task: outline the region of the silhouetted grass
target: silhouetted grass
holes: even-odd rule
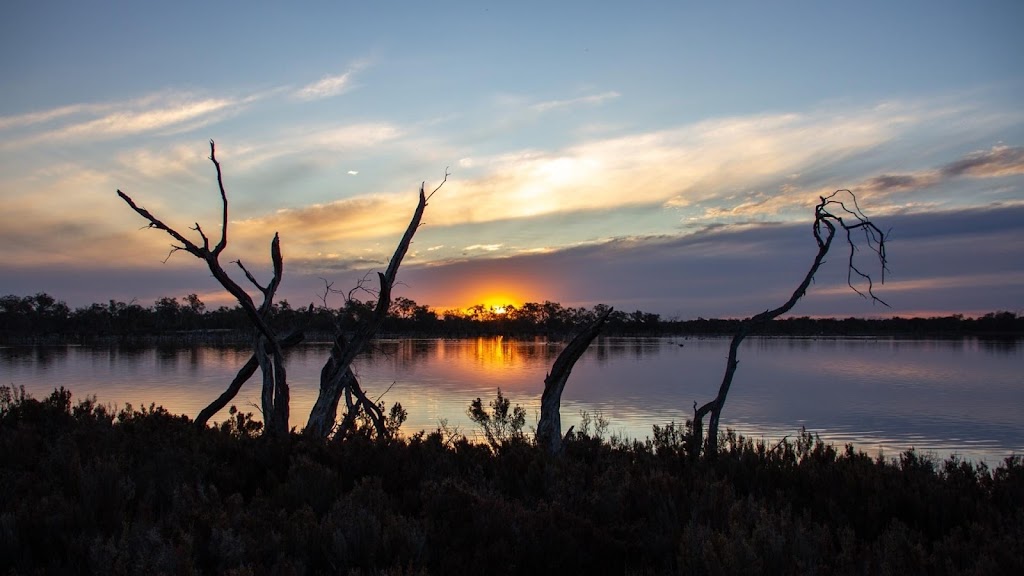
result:
[[[41,401],[4,387],[0,405],[0,573],[215,574],[897,574],[1024,574],[1024,462],[1013,456],[994,469],[957,460],[935,462],[910,451],[891,461],[833,447],[806,433],[775,448],[727,433],[715,459],[690,459],[679,426],[661,427],[649,442],[605,441],[587,432],[569,437],[561,457],[552,457],[522,437],[490,446],[473,444],[445,429],[384,442],[361,435],[323,445],[296,435],[277,440],[257,438],[258,425],[237,412],[221,427],[202,430],[160,408],[110,410],[91,400],[72,406],[70,393],[62,389]]]

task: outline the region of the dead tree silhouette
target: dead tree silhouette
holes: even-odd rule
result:
[[[847,284],[857,294],[888,307],[889,305],[874,294],[874,279],[855,264],[855,255],[859,249],[855,236],[863,235],[863,241],[876,258],[880,273],[880,283],[884,283],[884,276],[887,269],[885,246],[885,234],[864,215],[857,203],[856,196],[850,190],[842,189],[821,197],[815,208],[815,217],[812,229],[818,250],[807,273],[787,301],[777,308],[768,310],[742,321],[731,339],[726,367],[719,390],[715,398],[699,407],[695,401],[689,453],[696,456],[703,449],[706,456],[713,457],[717,454],[720,418],[739,363],[738,356],[739,346],[748,334],[792,309],[805,294],[829,251],[837,231],[843,230],[849,250],[847,262]],[[704,416],[709,416],[707,440],[703,440],[702,428]],[[855,282],[866,283],[866,289],[857,289]],[[836,198],[842,194],[847,195],[848,199]]]
[[[360,410],[367,415],[380,437],[388,437],[389,431],[382,409],[367,397],[351,369],[351,363],[370,343],[386,317],[391,304],[391,293],[395,283],[398,269],[419,226],[428,201],[446,183],[448,175],[447,170],[443,181],[429,194],[425,193],[424,183],[420,187],[418,203],[411,220],[384,273],[378,273],[379,289],[375,306],[370,318],[361,321],[359,326],[351,337],[338,330],[333,341],[329,359],[321,369],[319,394],[310,414],[305,430],[312,437],[327,438],[335,428],[338,405],[343,394],[346,401],[346,414],[338,428],[338,432],[343,435],[350,431]]]
[[[189,240],[139,205],[129,196],[120,190],[116,193],[137,213],[149,222],[148,227],[164,231],[175,240],[167,257],[178,251],[187,251],[205,262],[215,278],[237,301],[254,327],[253,354],[221,395],[199,413],[196,419],[198,426],[205,426],[210,418],[229,403],[259,367],[262,373],[261,402],[266,435],[283,435],[289,433],[289,390],[283,354],[284,349],[303,341],[305,327],[314,310],[311,303],[304,321],[287,333],[279,336],[270,325],[269,318],[275,296],[283,275],[283,262],[279,234],[275,233],[270,247],[273,276],[265,286],[260,284],[240,260],[233,261],[264,297],[258,308],[248,293],[228,275],[219,261],[228,241],[228,201],[220,162],[216,158],[214,141],[210,140],[210,158],[215,167],[222,208],[221,235],[213,247],[198,222],[191,229],[199,234],[201,245]],[[390,261],[386,272],[379,274],[380,286],[376,307],[371,318],[362,323],[350,341],[338,327],[330,356],[322,370],[320,396],[310,415],[307,431],[316,436],[325,438],[334,430],[338,401],[344,392],[347,408],[344,424],[350,428],[359,413],[366,414],[382,438],[392,432],[380,408],[366,397],[350,368],[351,362],[373,338],[388,312],[391,293],[399,267],[420,224],[427,201],[447,181],[448,173],[446,169],[444,180],[427,196],[421,183],[418,204],[413,217]]]
[[[167,258],[179,251],[187,251],[205,262],[214,277],[236,299],[255,329],[253,340],[253,355],[263,375],[263,386],[261,394],[262,410],[267,434],[276,435],[288,433],[289,405],[289,391],[280,338],[269,325],[268,316],[283,275],[283,258],[281,252],[279,235],[275,233],[270,249],[273,272],[272,278],[265,286],[260,284],[239,259],[234,261],[248,279],[263,295],[262,302],[258,308],[248,293],[227,274],[220,262],[220,257],[228,244],[228,201],[221,166],[215,155],[215,143],[211,139],[209,160],[214,164],[222,205],[221,237],[211,249],[209,239],[197,222],[191,230],[198,232],[202,245],[194,243],[134,202],[132,198],[120,190],[116,192],[133,210],[149,222],[148,227],[164,231],[179,243],[173,244]],[[256,371],[253,367],[246,379]],[[247,367],[236,378],[241,378]],[[232,387],[224,394],[231,393]]]
[[[561,396],[575,363],[598,335],[602,327],[614,309],[609,307],[605,312],[573,338],[557,357],[544,381],[544,388],[541,400],[541,411],[536,433],[537,444],[546,447],[552,455],[560,452],[563,439],[561,431],[560,406]]]

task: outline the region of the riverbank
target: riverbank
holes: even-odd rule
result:
[[[876,458],[824,444],[807,434],[769,447],[731,435],[715,459],[689,459],[678,429],[664,428],[649,442],[613,443],[588,434],[573,434],[560,457],[551,457],[525,440],[510,440],[494,450],[445,429],[381,443],[362,435],[322,445],[294,435],[274,442],[255,437],[258,427],[239,413],[219,428],[198,429],[187,419],[156,408],[112,414],[90,401],[72,406],[70,393],[58,392],[40,401],[9,394],[0,403],[0,468],[5,488],[0,497],[0,571],[7,573],[209,573],[506,574],[567,573],[610,574],[965,574],[1024,573],[1024,464],[1018,456],[991,468],[955,460],[936,462],[909,451],[894,459]]]

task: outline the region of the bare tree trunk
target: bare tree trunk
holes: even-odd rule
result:
[[[379,291],[375,308],[370,318],[361,322],[350,341],[339,330],[333,343],[330,357],[321,371],[319,395],[312,409],[305,429],[306,433],[319,438],[327,438],[334,428],[337,417],[337,410],[342,394],[346,394],[346,406],[348,415],[344,422],[343,430],[349,430],[359,409],[363,409],[379,431],[387,435],[381,411],[363,393],[351,369],[351,365],[356,356],[364,351],[373,338],[386,317],[391,304],[391,292],[401,263],[421,222],[427,202],[448,178],[446,172],[445,179],[430,195],[426,195],[422,184],[419,193],[419,200],[413,216],[389,263],[386,273],[378,273]]]
[[[149,227],[164,231],[180,244],[173,244],[168,257],[177,251],[184,250],[205,261],[211,273],[226,290],[234,296],[255,328],[258,336],[254,338],[254,355],[263,374],[264,386],[264,418],[267,434],[286,434],[288,430],[289,392],[280,341],[266,321],[283,274],[283,259],[281,254],[279,237],[276,233],[271,244],[271,256],[274,274],[267,286],[260,285],[239,260],[235,262],[248,278],[263,294],[264,300],[258,309],[247,292],[229,276],[220,263],[219,258],[227,245],[228,213],[228,202],[220,164],[215,155],[215,143],[210,140],[210,159],[216,169],[217,181],[222,203],[221,235],[216,245],[211,248],[210,241],[198,223],[191,229],[198,233],[202,241],[202,246],[194,243],[138,205],[127,195],[118,189],[117,194],[137,213],[149,222]]]
[[[861,272],[854,264],[854,253],[858,249],[851,235],[857,231],[863,232],[867,244],[878,257],[883,281],[887,263],[884,244],[885,236],[860,210],[852,193],[848,190],[838,190],[829,196],[820,198],[820,203],[816,206],[813,233],[819,249],[804,278],[786,302],[777,308],[765,311],[741,322],[731,341],[725,372],[716,397],[698,408],[695,402],[690,453],[696,456],[703,445],[705,456],[716,457],[718,450],[718,434],[720,417],[738,365],[738,348],[749,333],[792,309],[805,294],[829,250],[838,225],[845,231],[850,250],[848,260],[848,284],[855,292],[887,306],[885,302],[874,296],[872,277]],[[853,274],[868,283],[867,295],[858,290],[853,284]],[[848,193],[852,199],[853,209],[849,208],[834,196],[842,192]],[[703,418],[710,414],[706,446],[702,437]],[[829,207],[838,207],[838,215],[829,211]],[[854,219],[852,223],[845,222],[843,216]]]
[[[560,414],[560,402],[563,391],[574,365],[597,336],[614,308],[609,308],[595,321],[572,339],[555,360],[551,372],[545,377],[541,403],[541,411],[537,429],[537,442],[547,448],[550,453],[556,454],[561,451],[562,440]]]

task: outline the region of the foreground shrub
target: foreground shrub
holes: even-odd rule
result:
[[[360,435],[326,443],[294,435],[278,439],[257,438],[246,417],[233,414],[229,424],[202,430],[158,407],[110,409],[91,399],[72,406],[70,393],[60,390],[39,401],[7,387],[0,394],[0,573],[217,574],[518,574],[530,573],[658,574],[1024,574],[1024,461],[1013,456],[993,468],[952,459],[939,463],[911,451],[889,461],[825,444],[806,432],[772,447],[727,433],[715,459],[690,458],[676,426],[664,427],[648,442],[600,441],[588,427],[567,437],[562,455],[557,458],[523,440],[492,447],[473,443],[449,428],[388,441]]]

